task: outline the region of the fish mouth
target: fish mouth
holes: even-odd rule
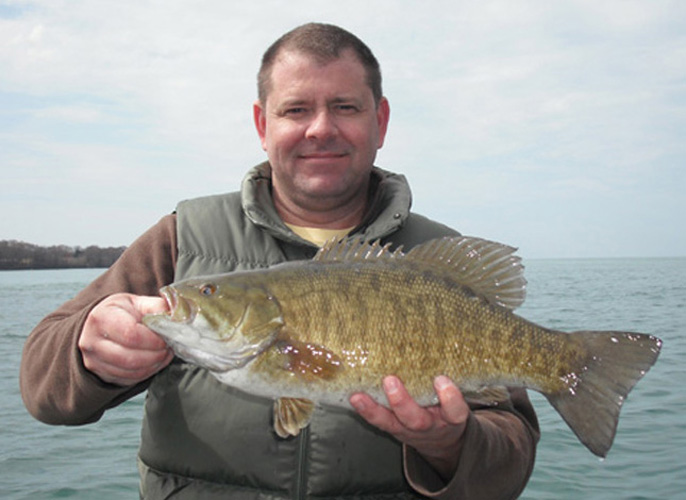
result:
[[[173,286],[166,286],[160,289],[160,294],[166,301],[168,306],[170,319],[175,322],[182,323],[191,323],[195,318],[198,308],[194,302],[181,296]]]

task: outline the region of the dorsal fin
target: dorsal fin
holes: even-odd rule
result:
[[[526,280],[523,275],[523,267],[520,257],[514,255],[515,248],[507,245],[475,237],[460,236],[434,239],[416,246],[405,255],[400,247],[391,252],[389,243],[382,245],[378,239],[371,244],[360,237],[348,239],[333,239],[328,242],[318,251],[313,260],[320,261],[370,261],[382,259],[409,259],[443,269],[461,284],[468,287],[491,302],[513,310],[524,302],[526,289]]]
[[[402,256],[402,247],[397,248],[395,251],[390,251],[391,242],[383,245],[377,240],[372,243],[367,242],[361,236],[356,238],[346,239],[335,238],[327,242],[322,246],[313,259],[316,261],[341,261],[370,260],[390,258],[396,258]]]
[[[454,276],[456,280],[492,302],[511,309],[518,308],[525,300],[526,282],[520,257],[514,255],[515,248],[499,243],[478,238],[461,236],[431,240],[416,247],[406,254],[405,258],[443,267]]]

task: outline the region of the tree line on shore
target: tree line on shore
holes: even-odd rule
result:
[[[0,270],[43,269],[78,268],[105,268],[111,266],[119,257],[126,247],[109,247],[103,248],[96,246],[90,246],[83,248],[78,246],[74,247],[63,245],[50,246],[46,247],[15,240],[1,240],[0,245]]]

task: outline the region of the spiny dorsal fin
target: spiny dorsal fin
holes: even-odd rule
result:
[[[370,261],[382,259],[400,259],[405,258],[442,268],[453,276],[455,280],[471,289],[491,302],[510,309],[515,309],[523,303],[525,298],[526,284],[520,257],[514,255],[515,248],[500,243],[473,237],[459,236],[430,240],[413,248],[409,253],[405,254],[400,247],[391,252],[389,243],[382,245],[378,239],[371,244],[360,237],[349,239],[332,239],[323,246],[312,260],[321,261]]]
[[[384,245],[378,239],[371,244],[360,237],[349,239],[343,239],[335,238],[325,243],[317,253],[313,259],[316,261],[341,261],[370,260],[388,258],[396,258],[402,256],[402,247],[397,248],[395,251],[390,251],[391,242]]]
[[[461,236],[431,240],[412,249],[404,258],[441,266],[454,275],[456,280],[492,302],[511,309],[517,308],[524,302],[526,289],[526,280],[523,275],[523,267],[520,257],[514,255],[515,248],[499,243],[478,238]]]

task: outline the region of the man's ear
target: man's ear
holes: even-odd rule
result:
[[[259,99],[254,102],[253,107],[253,117],[255,126],[263,148],[266,152],[266,112],[263,107],[261,102]]]
[[[379,149],[383,146],[390,117],[390,108],[388,100],[383,96],[377,107],[377,119],[379,134],[379,142],[377,148]]]

